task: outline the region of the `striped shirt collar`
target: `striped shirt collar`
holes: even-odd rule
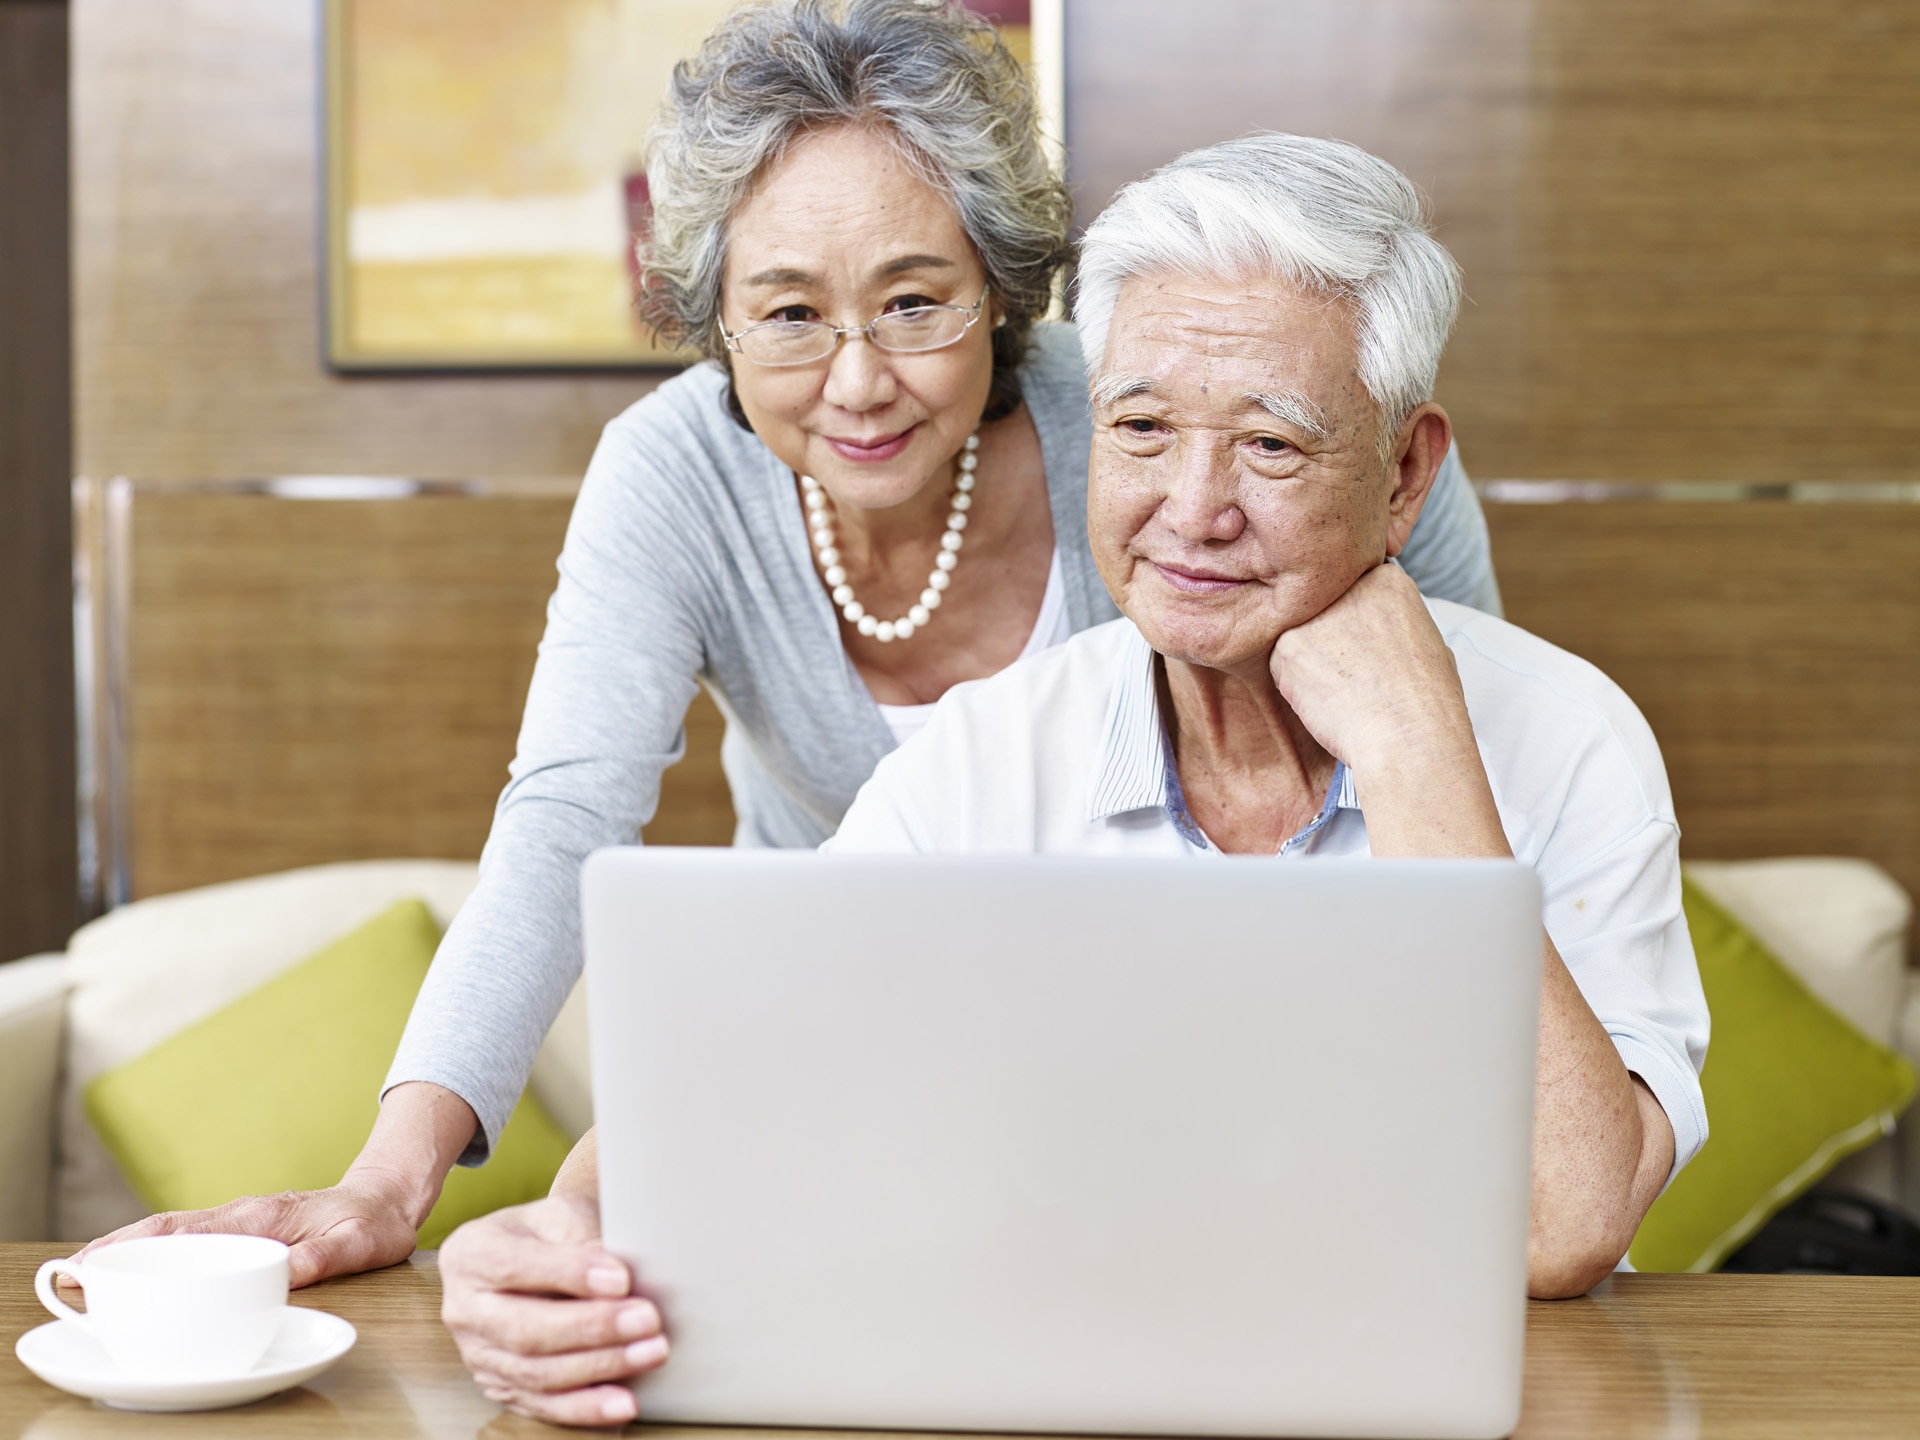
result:
[[[1132,630],[1113,682],[1087,807],[1090,824],[1130,811],[1161,808],[1182,837],[1200,849],[1214,848],[1190,815],[1179,782],[1170,740],[1158,704],[1154,652],[1137,630]],[[1340,809],[1358,809],[1351,771],[1338,761],[1320,813],[1280,848],[1285,856],[1305,847]]]

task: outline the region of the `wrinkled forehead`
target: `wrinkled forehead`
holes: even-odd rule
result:
[[[1206,275],[1154,272],[1127,279],[1117,295],[1093,392],[1096,405],[1143,393],[1203,411],[1239,408],[1263,395],[1291,394],[1308,397],[1330,423],[1370,423],[1375,406],[1360,381],[1356,315],[1346,298],[1274,275]]]

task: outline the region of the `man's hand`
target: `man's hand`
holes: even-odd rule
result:
[[[406,1259],[414,1251],[416,1225],[410,1216],[408,1187],[399,1178],[352,1172],[339,1185],[316,1191],[245,1197],[213,1209],[157,1214],[89,1243],[78,1258],[120,1241],[176,1233],[222,1233],[266,1236],[289,1244],[290,1284],[296,1289],[326,1278],[388,1266]]]
[[[1428,755],[1438,739],[1457,752],[1461,731],[1471,748],[1471,732],[1455,661],[1412,580],[1395,565],[1379,565],[1362,576],[1341,597],[1314,618],[1283,633],[1274,647],[1269,668],[1282,696],[1321,746],[1359,773],[1395,763],[1405,754]]]
[[[1320,615],[1280,635],[1270,662],[1274,682],[1299,719],[1326,750],[1349,765],[1366,818],[1370,851],[1375,857],[1509,857],[1511,853],[1476,742],[1455,660],[1412,581],[1396,566],[1382,565],[1366,573]]]
[[[604,1427],[631,1421],[638,1414],[634,1394],[620,1382],[664,1364],[669,1348],[658,1309],[634,1293],[627,1267],[601,1247],[598,1205],[589,1195],[572,1191],[488,1215],[459,1228],[442,1247],[443,1319],[457,1341],[463,1358],[488,1397],[518,1412],[557,1424]]]

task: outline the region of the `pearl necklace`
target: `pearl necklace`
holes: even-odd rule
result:
[[[820,566],[835,605],[860,634],[885,642],[907,639],[930,622],[931,613],[939,607],[957,564],[972,501],[979,442],[977,426],[960,454],[951,507],[935,564],[917,603],[904,616],[884,622],[866,611],[849,584],[835,540],[827,495],[816,479],[806,475],[800,476],[809,527]]]

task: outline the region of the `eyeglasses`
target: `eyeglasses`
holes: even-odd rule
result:
[[[883,313],[864,325],[839,328],[823,320],[762,322],[735,333],[721,332],[727,348],[762,366],[779,367],[807,364],[826,358],[836,350],[843,336],[860,334],[879,349],[893,353],[917,353],[939,349],[957,342],[980,319],[990,286],[972,306],[928,305]]]

